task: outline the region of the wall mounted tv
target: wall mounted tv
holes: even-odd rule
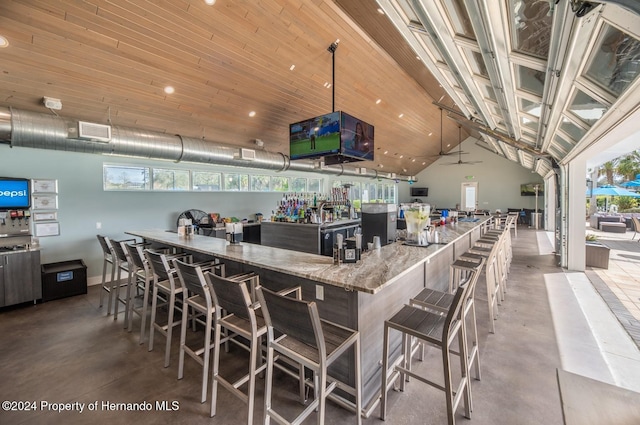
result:
[[[410,192],[412,197],[428,197],[428,188],[412,187],[411,186]]]
[[[526,184],[521,184],[521,196],[536,196],[535,186],[537,185],[538,187],[538,196],[543,196],[544,194],[544,184],[540,183],[530,183]]]
[[[23,209],[30,208],[30,182],[28,179],[16,178],[0,177],[0,210]]]
[[[291,160],[325,157],[325,164],[367,160],[374,160],[374,127],[371,125],[344,112],[337,111],[291,124],[290,125],[290,156]]]

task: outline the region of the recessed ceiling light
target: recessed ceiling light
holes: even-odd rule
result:
[[[216,0],[204,0],[205,4],[209,5],[210,6],[214,5],[216,2]]]
[[[404,155],[400,155],[399,158],[402,159]]]
[[[385,150],[384,153],[385,155],[388,154],[388,150]]]
[[[333,85],[331,83],[327,83],[327,86],[325,87],[329,88]]]
[[[412,162],[415,162],[417,160],[414,158],[413,157]]]
[[[428,136],[432,136],[432,134],[434,133],[430,132],[429,131]]]
[[[377,11],[378,13],[383,15],[385,14],[383,10],[380,8],[378,8]]]
[[[254,111],[250,111],[249,113],[249,117],[254,117],[256,114],[256,112]]]
[[[426,162],[422,162],[422,165],[426,165]]]
[[[379,167],[382,168],[385,166],[383,164],[379,164]]]
[[[382,103],[381,102],[381,99],[377,99],[375,103],[378,104]]]
[[[175,91],[174,87],[170,86],[166,86],[164,89],[164,92],[167,94],[173,94]]]
[[[9,42],[7,38],[3,36],[0,36],[0,48],[4,48],[9,46]]]
[[[400,115],[399,113],[399,118],[401,118],[405,115],[402,113]]]
[[[416,59],[419,61],[421,61],[421,58],[418,56],[416,56]]]
[[[295,68],[295,64],[292,64],[289,69],[291,70],[289,71],[293,71]]]
[[[447,147],[450,147],[452,145],[448,144],[447,143]]]

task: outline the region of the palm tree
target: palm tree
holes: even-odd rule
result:
[[[616,172],[626,181],[630,180],[634,180],[636,175],[640,173],[640,151],[636,150],[620,159],[616,168]]]
[[[603,164],[598,171],[598,175],[599,177],[604,175],[606,178],[606,184],[613,185],[614,183],[614,177],[619,159],[616,158]]]

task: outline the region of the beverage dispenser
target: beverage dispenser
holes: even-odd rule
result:
[[[379,236],[381,246],[394,242],[396,238],[397,218],[397,207],[395,204],[375,203],[364,203],[361,207],[362,217],[361,222],[363,237],[363,244],[365,247],[367,243],[373,243],[375,236]]]
[[[0,177],[0,248],[10,248],[27,245],[31,243],[31,220],[30,183],[29,179]]]

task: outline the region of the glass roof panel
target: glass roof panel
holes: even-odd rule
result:
[[[544,59],[548,58],[549,47],[551,36],[552,16],[549,15],[549,0],[510,0],[512,21],[513,28],[512,33],[514,50]]]
[[[531,130],[536,131],[537,131],[538,125],[538,124],[537,120],[533,120],[528,117],[524,116],[520,116],[520,122],[522,126]]]
[[[591,126],[604,115],[608,108],[604,105],[585,93],[577,89],[568,109],[572,112],[585,123]]]
[[[545,78],[545,73],[522,65],[516,65],[518,80],[518,88],[541,97],[543,93]]]
[[[479,86],[482,92],[484,97],[490,99],[494,101],[498,101],[497,100],[493,87],[481,84]]]
[[[472,69],[473,73],[477,75],[481,75],[487,78],[490,78],[482,56],[479,52],[471,50],[464,49]]]
[[[440,62],[444,63],[444,60],[441,55],[439,51],[436,47],[431,38],[428,34],[416,33],[416,35],[419,41],[423,46],[428,53],[434,57],[436,62]]]
[[[589,78],[605,89],[618,96],[627,88],[640,72],[640,42],[636,39],[612,26],[605,24],[592,51],[585,74]]]
[[[564,116],[560,128],[576,142],[582,139],[582,137],[586,134],[586,130],[583,129],[565,117]]]
[[[397,3],[400,7],[406,16],[407,20],[406,24],[412,21],[416,22],[420,22],[418,16],[408,2],[401,1]]]
[[[462,0],[444,0],[443,2],[448,16],[456,35],[462,36],[471,39],[476,40],[470,18]]]
[[[519,98],[520,105],[520,109],[525,112],[538,118],[540,118],[541,114],[541,103],[528,100],[523,98]]]
[[[569,152],[573,147],[573,144],[570,143],[566,141],[563,137],[558,134],[556,134],[554,138],[554,143],[551,145],[554,145],[563,150],[565,154]]]

